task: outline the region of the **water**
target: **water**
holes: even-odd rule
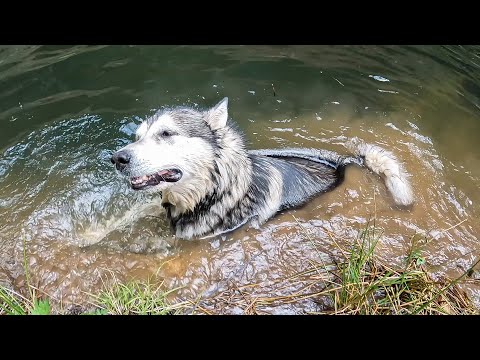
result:
[[[0,49],[0,282],[22,291],[25,285],[24,260],[28,263],[32,284],[64,304],[85,302],[89,294],[98,291],[111,273],[124,280],[155,278],[169,288],[181,287],[172,300],[217,298],[228,288],[257,283],[251,296],[286,296],[300,289],[286,278],[309,267],[309,260],[322,261],[339,252],[338,245],[350,242],[373,215],[385,232],[377,248],[377,257],[392,264],[401,264],[415,235],[429,239],[420,249],[434,278],[459,276],[480,256],[479,232],[480,196],[480,149],[477,144],[480,131],[480,46],[92,46],[8,46]],[[325,148],[345,153],[344,142],[353,135],[388,148],[401,158],[411,175],[417,201],[412,211],[394,209],[380,179],[364,170],[349,167],[345,182],[334,191],[317,198],[301,209],[280,214],[259,229],[243,228],[227,236],[207,240],[187,242],[172,238],[160,206],[148,195],[131,191],[109,162],[110,153],[130,142],[140,121],[163,105],[185,104],[211,106],[228,95],[231,116],[241,125],[252,148],[298,146]],[[311,299],[296,303],[258,306],[259,313],[299,313],[318,310],[319,304]],[[225,313],[238,313],[246,310],[220,302],[203,302],[204,308]],[[461,286],[480,307],[480,286],[473,279]]]

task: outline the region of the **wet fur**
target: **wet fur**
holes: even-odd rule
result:
[[[355,156],[338,154],[330,151],[303,148],[250,150],[246,149],[242,133],[228,116],[227,99],[223,100],[210,110],[202,111],[184,107],[162,110],[147,120],[137,129],[137,141],[121,149],[132,154],[132,162],[122,172],[128,176],[140,176],[174,165],[186,174],[178,183],[163,183],[148,190],[162,192],[162,202],[176,237],[188,239],[221,233],[238,227],[248,222],[258,227],[279,211],[303,205],[313,197],[333,189],[342,182],[346,165],[353,164],[364,166],[383,177],[397,205],[412,205],[413,197],[407,174],[393,154],[377,146],[366,144],[355,138],[347,145]],[[165,128],[177,135],[163,138],[159,135]]]

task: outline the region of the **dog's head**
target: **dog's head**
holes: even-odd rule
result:
[[[214,107],[205,111],[184,107],[161,110],[143,122],[136,131],[136,141],[119,150],[112,156],[111,160],[115,165],[117,170],[129,178],[130,185],[135,190],[163,191],[167,189],[171,191],[184,191],[190,187],[205,186],[215,166],[215,158],[218,154],[219,141],[228,131],[228,99],[224,98]]]

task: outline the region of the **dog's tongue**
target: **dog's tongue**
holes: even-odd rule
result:
[[[174,182],[178,181],[182,177],[182,173],[180,170],[174,169],[168,169],[166,170],[162,170],[155,174],[153,174],[154,177],[160,181],[170,182]]]
[[[160,171],[157,173],[153,175],[155,176],[159,176],[163,177],[167,176],[168,178],[168,174],[172,171],[170,170],[164,170]]]
[[[132,188],[136,189],[140,189],[148,186],[152,186],[157,185],[162,182],[175,182],[179,180],[182,176],[181,171],[176,169],[165,169],[167,170],[162,170],[158,172],[151,175],[145,175],[138,177],[132,177],[130,181],[131,181]]]

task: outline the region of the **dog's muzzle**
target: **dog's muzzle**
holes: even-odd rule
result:
[[[135,176],[130,178],[130,184],[133,190],[137,190],[146,189],[144,188],[155,186],[163,182],[177,182],[182,178],[183,174],[181,170],[174,168],[169,168],[158,171],[152,174],[140,176]],[[124,150],[120,150],[111,157],[111,161],[115,166],[118,171],[124,171],[131,160],[131,155],[128,151]]]
[[[124,150],[122,150],[113,154],[111,158],[111,162],[116,165],[116,169],[120,171],[124,169],[129,163],[131,159],[131,155],[128,151]]]

